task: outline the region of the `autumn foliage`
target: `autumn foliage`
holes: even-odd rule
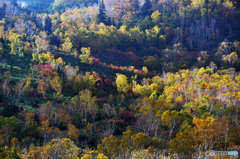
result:
[[[176,158],[182,159],[209,158],[238,158],[238,155],[220,156],[211,156],[209,151],[236,151],[240,153],[240,43],[240,6],[239,0],[192,0],[188,1],[176,0],[172,1],[160,0],[43,0],[30,3],[13,0],[0,0],[0,159],[66,159],[147,159]]]

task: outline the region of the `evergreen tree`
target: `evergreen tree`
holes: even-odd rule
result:
[[[42,25],[41,25],[37,22],[37,18],[35,14],[33,12],[30,16],[30,19],[32,23],[33,21],[36,25],[38,29],[39,28],[41,31],[42,29]]]
[[[0,21],[3,17],[4,13],[3,14],[3,10],[4,9],[0,8]]]
[[[147,15],[151,15],[152,13],[152,5],[150,0],[145,0],[145,2],[141,9],[142,14],[143,16]]]
[[[6,10],[7,6],[5,2],[2,6],[2,8],[0,8],[0,19],[4,18],[6,14]]]
[[[37,28],[41,30],[45,29],[43,27],[43,24],[39,21],[38,23],[38,19],[35,13],[32,13],[30,16],[30,20],[35,23]],[[46,19],[45,18],[45,20],[46,20]]]
[[[140,8],[140,4],[139,0],[134,0],[133,5],[135,14],[139,12]]]
[[[49,35],[52,31],[52,24],[51,20],[49,16],[47,16],[45,20],[45,22],[44,31],[45,29],[48,33]]]
[[[11,0],[11,4],[14,6],[18,7],[18,5],[17,0]]]
[[[102,1],[101,3],[100,1],[99,12],[98,17],[98,21],[99,23],[103,23],[106,24],[107,19],[106,12],[105,3],[104,5],[103,0]]]

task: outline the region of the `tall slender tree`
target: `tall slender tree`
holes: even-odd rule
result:
[[[103,0],[100,2],[99,10],[98,19],[99,24],[100,23],[102,23],[106,24],[107,20],[106,10],[105,5],[103,1]]]
[[[138,13],[139,13],[140,8],[140,4],[139,0],[133,0],[133,6],[135,14]]]
[[[142,7],[141,10],[143,16],[147,15],[151,15],[152,13],[152,5],[150,0],[145,0],[145,2]]]
[[[45,29],[48,33],[49,35],[52,31],[52,24],[51,19],[48,15],[45,20],[45,22],[44,31]]]
[[[6,10],[7,6],[5,2],[2,6],[2,8],[0,8],[0,19],[4,18],[6,14]]]

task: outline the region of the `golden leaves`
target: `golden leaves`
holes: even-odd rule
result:
[[[78,140],[80,136],[80,132],[79,129],[77,129],[74,125],[70,124],[69,123],[68,130],[68,135],[71,139]]]

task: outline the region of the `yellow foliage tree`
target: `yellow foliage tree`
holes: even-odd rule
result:
[[[128,81],[126,76],[122,74],[117,73],[116,75],[117,75],[116,81],[117,89],[119,93],[126,93],[128,91],[129,87]]]
[[[68,134],[69,138],[73,139],[74,140],[78,140],[80,136],[80,132],[79,129],[77,129],[74,125],[70,124],[69,123],[68,130]]]
[[[73,45],[70,38],[68,36],[65,40],[65,41],[62,45],[62,50],[67,53],[70,53],[72,49]]]

